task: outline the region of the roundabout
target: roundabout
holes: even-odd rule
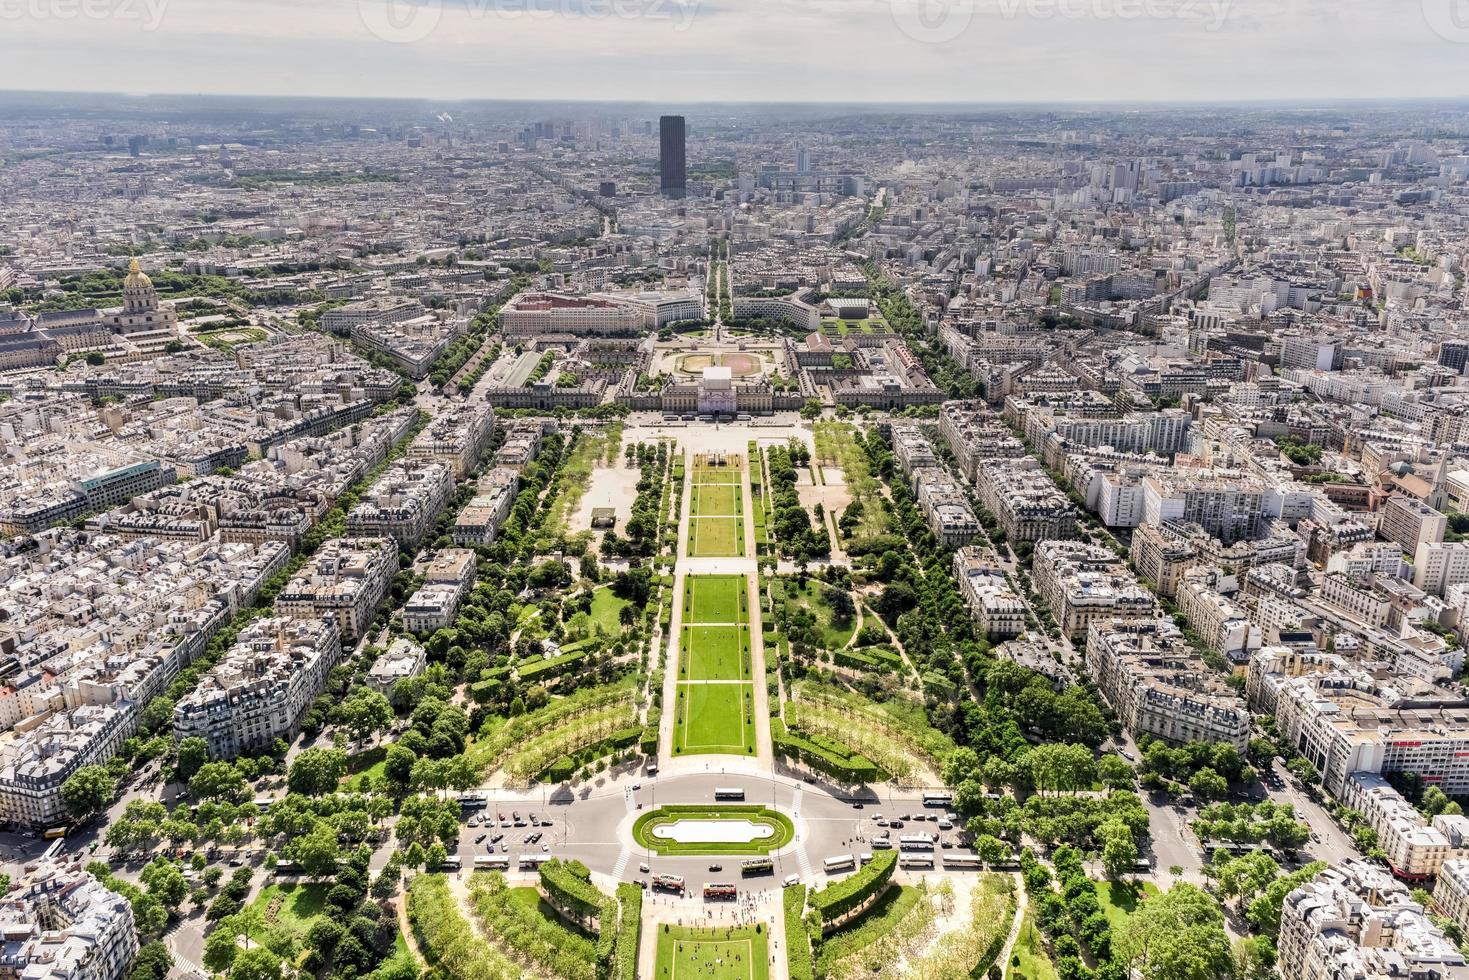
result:
[[[763,806],[741,806],[711,807],[699,805],[671,805],[660,807],[637,818],[632,827],[632,835],[637,845],[662,856],[677,855],[767,855],[779,850],[794,839],[795,829],[791,819],[779,812]]]

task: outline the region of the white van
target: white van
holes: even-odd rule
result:
[[[792,874],[783,879],[782,888],[788,888],[799,884],[800,879],[798,874]]]

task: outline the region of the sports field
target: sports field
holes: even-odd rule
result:
[[[689,557],[743,557],[745,552],[742,499],[744,478],[744,459],[735,455],[696,455],[692,475],[691,501],[688,552]]]
[[[709,928],[703,929],[671,925],[659,928],[657,950],[657,980],[766,980],[769,975],[769,956],[765,931],[752,927]]]
[[[690,557],[742,557],[744,553],[744,537],[740,517],[695,517],[690,520],[688,553]]]
[[[683,622],[680,638],[674,749],[679,753],[754,754],[753,693],[747,583],[744,576],[689,576],[684,581]]]
[[[739,515],[741,511],[740,486],[737,482],[733,484],[697,484],[693,486],[693,516],[698,517],[729,517]]]

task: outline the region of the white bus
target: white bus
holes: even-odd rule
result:
[[[947,807],[951,805],[953,799],[952,794],[940,792],[930,792],[924,794],[923,798],[924,806],[929,807]]]
[[[745,790],[738,788],[716,788],[714,792],[714,797],[716,801],[743,801],[745,798]]]
[[[441,863],[440,870],[445,872],[456,873],[462,869],[462,860],[460,856],[456,855],[450,855]]]
[[[474,859],[474,867],[479,869],[509,871],[510,857],[501,855],[476,855]]]
[[[527,853],[519,856],[518,861],[518,866],[520,870],[535,870],[539,868],[541,864],[550,858],[550,854],[539,854]]]
[[[902,868],[925,869],[934,869],[934,859],[932,854],[905,854],[900,857],[899,863]]]
[[[904,851],[923,850],[930,851],[934,849],[935,843],[933,836],[928,834],[914,834],[912,835],[902,835],[899,840],[899,848]]]
[[[946,853],[941,856],[942,864],[945,869],[973,869],[978,870],[983,868],[983,861],[978,855],[970,854],[954,854]]]
[[[856,863],[855,858],[850,854],[846,854],[827,858],[824,861],[824,869],[829,874],[854,868]]]

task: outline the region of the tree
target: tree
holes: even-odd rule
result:
[[[808,399],[803,405],[800,411],[801,417],[808,420],[813,420],[819,417],[822,412],[822,406],[820,401],[815,399]]]
[[[105,766],[93,764],[81,767],[64,782],[60,791],[61,801],[74,820],[85,821],[102,812],[113,800],[116,788],[115,781]]]
[[[1107,754],[1100,757],[1097,763],[1098,778],[1108,789],[1131,789],[1135,779],[1135,772],[1132,766],[1116,754]]]
[[[310,748],[301,752],[290,765],[288,776],[288,788],[290,792],[311,796],[317,796],[333,792],[346,774],[347,764],[347,754],[339,749],[327,748]]]
[[[1224,930],[1222,910],[1213,898],[1193,884],[1181,883],[1139,905],[1123,926],[1114,932],[1113,943],[1114,960],[1143,980],[1221,980],[1233,976],[1234,962],[1229,940]]]
[[[1097,835],[1102,841],[1102,863],[1108,878],[1115,880],[1119,879],[1134,869],[1138,859],[1138,849],[1130,829],[1119,819],[1113,818],[1103,823],[1097,830]]]
[[[1005,842],[992,835],[985,834],[975,838],[974,846],[977,854],[986,865],[992,866],[1009,860],[1011,855],[1011,849]]]
[[[278,957],[268,949],[256,946],[241,952],[236,957],[230,973],[231,980],[281,980],[282,974],[281,963]]]
[[[393,709],[384,694],[370,688],[360,687],[352,690],[339,708],[339,718],[351,733],[356,741],[361,742],[387,728],[393,720]]]
[[[165,980],[173,966],[172,955],[162,942],[154,941],[143,945],[134,960],[132,969],[129,975],[129,980]]]
[[[1049,743],[1032,747],[1020,760],[1032,786],[1039,791],[1074,791],[1087,788],[1096,777],[1096,764],[1091,752],[1083,746],[1064,743]]]
[[[179,867],[172,862],[159,857],[143,869],[139,878],[148,889],[148,893],[156,898],[170,914],[176,913],[189,891],[189,884]]]
[[[1213,800],[1223,798],[1228,792],[1228,782],[1212,768],[1206,766],[1196,771],[1189,782],[1189,789],[1199,800]]]
[[[177,748],[177,772],[179,779],[187,782],[198,772],[201,767],[209,761],[209,754],[207,742],[199,737],[188,737],[179,742]]]
[[[189,781],[190,794],[200,800],[211,799],[237,801],[243,798],[247,789],[247,783],[243,775],[230,762],[217,761],[204,764]]]
[[[233,930],[222,924],[214,929],[205,940],[203,955],[203,965],[216,973],[226,972],[232,967],[239,952],[236,935]]]
[[[341,852],[335,829],[325,821],[319,821],[306,835],[291,842],[288,847],[291,858],[298,863],[305,874],[315,878],[326,878],[336,873]]]

